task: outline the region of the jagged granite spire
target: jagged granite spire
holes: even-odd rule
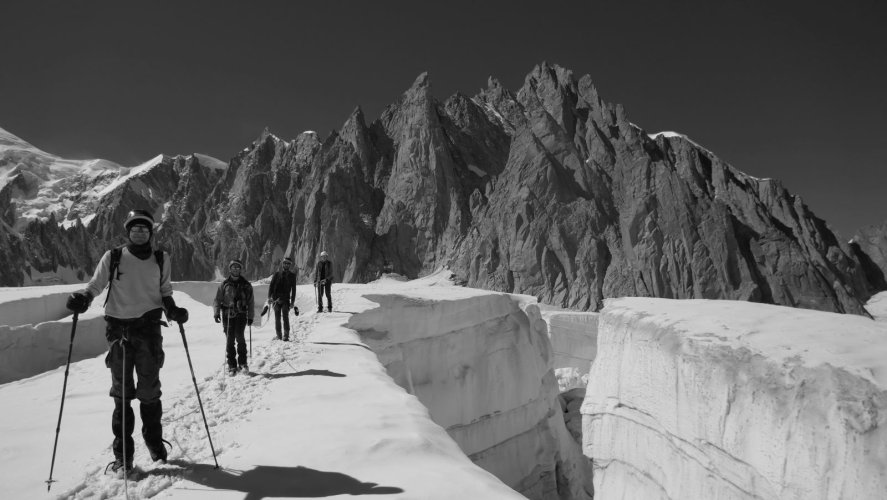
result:
[[[754,179],[722,161],[712,153],[679,134],[648,135],[629,120],[624,107],[603,101],[588,75],[576,80],[568,69],[544,62],[533,69],[515,93],[505,88],[493,77],[474,98],[456,94],[442,102],[432,96],[430,79],[425,72],[370,124],[357,107],[340,129],[321,142],[311,133],[286,143],[265,130],[255,142],[232,158],[228,168],[195,183],[201,174],[171,166],[156,170],[167,178],[151,180],[153,192],[167,193],[171,224],[180,235],[164,241],[174,246],[174,259],[192,263],[178,279],[210,279],[234,256],[244,259],[251,279],[269,275],[283,255],[292,255],[301,269],[311,269],[320,250],[330,251],[339,281],[374,280],[386,260],[400,273],[413,278],[446,266],[469,286],[535,295],[544,302],[579,309],[598,309],[606,297],[643,296],[748,300],[865,315],[862,304],[877,287],[855,253],[800,201],[775,181]],[[91,221],[89,231],[100,236],[115,233],[113,213],[145,193],[133,179],[120,196],[107,200],[106,214]],[[198,184],[213,183],[202,193]]]

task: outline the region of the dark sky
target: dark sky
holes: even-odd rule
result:
[[[424,71],[430,72],[433,94],[441,100],[458,91],[474,96],[492,74],[514,91],[535,65],[545,60],[572,69],[576,76],[590,74],[604,100],[624,104],[630,120],[649,131],[674,130],[685,134],[740,169],[754,176],[778,178],[846,239],[860,226],[887,221],[887,2],[871,0],[833,2],[704,0],[682,1],[443,1],[194,1],[3,1],[0,11],[0,126],[46,151],[70,158],[106,158],[131,167],[156,155],[202,152],[226,161],[267,127],[286,139],[308,129],[324,137],[360,105],[371,122]]]

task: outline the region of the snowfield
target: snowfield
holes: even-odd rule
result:
[[[165,366],[162,371],[165,438],[173,444],[168,464],[151,464],[136,426],[135,472],[128,482],[129,498],[236,499],[378,496],[401,499],[589,498],[593,489],[597,499],[887,499],[887,293],[874,297],[868,307],[875,319],[731,301],[685,301],[628,298],[610,300],[600,314],[541,309],[532,298],[453,286],[445,272],[413,281],[387,278],[365,285],[333,285],[334,313],[315,313],[313,288],[299,286],[292,342],[273,341],[273,320],[252,327],[251,374],[224,375],[224,333],[212,319],[210,304],[219,283],[174,282],[176,301],[191,312],[186,337],[216,456],[211,451],[178,328],[164,329]],[[100,298],[79,318],[51,492],[46,491],[71,325],[63,300],[77,285],[0,289],[0,337],[4,382],[0,386],[0,482],[4,499],[66,498],[89,499],[124,498],[124,478],[103,472],[111,454],[109,378],[105,362]],[[254,283],[257,300],[267,296],[267,283]]]
[[[373,353],[353,330],[342,326],[355,314],[379,305],[361,297],[363,292],[383,293],[407,286],[401,281],[387,280],[372,285],[334,285],[334,313],[316,314],[312,287],[299,286],[297,302],[304,314],[294,319],[295,342],[273,342],[273,320],[252,329],[251,375],[224,376],[224,336],[213,320],[209,305],[218,283],[175,283],[177,303],[189,309],[191,320],[185,325],[188,344],[220,469],[216,470],[195,394],[180,334],[174,329],[164,329],[165,366],[162,370],[165,438],[174,444],[167,465],[152,465],[138,433],[140,426],[136,408],[135,465],[140,471],[129,485],[130,498],[300,498],[304,497],[347,498],[359,494],[384,494],[388,498],[524,498],[488,472],[474,465],[417,399],[395,384]],[[64,367],[0,386],[0,401],[7,410],[0,417],[0,474],[5,498],[123,498],[123,479],[103,472],[111,456],[109,377],[101,353],[71,365],[51,493],[46,488]],[[19,307],[43,308],[46,300],[39,294],[29,302],[23,300]],[[99,298],[84,316],[99,314]],[[464,288],[439,286],[445,299],[448,288],[458,292]],[[5,301],[15,294],[6,289],[0,296]],[[69,332],[59,332],[63,342],[67,347]],[[257,289],[257,297],[264,298],[266,291]],[[75,338],[75,354],[82,346]]]

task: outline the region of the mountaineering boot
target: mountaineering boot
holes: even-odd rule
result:
[[[289,333],[287,330],[284,334],[283,339],[285,341],[289,341]]]
[[[149,403],[142,402],[140,405],[140,414],[143,425],[142,430],[142,435],[152,460],[155,461],[161,460],[166,462],[168,454],[162,438],[162,427],[161,423],[162,409],[162,403],[159,401]]]
[[[237,368],[234,366],[229,366],[227,370],[228,375],[231,376],[235,375],[237,372]]]
[[[328,307],[328,312],[332,312],[332,307],[330,304]]]
[[[115,406],[112,416],[112,430],[114,437],[112,448],[116,460],[107,466],[115,471],[125,467],[126,471],[131,470],[133,461],[134,449],[134,442],[132,435],[134,428],[134,413],[130,405],[131,401],[129,400],[124,401],[120,398],[114,398]],[[126,429],[123,429],[122,422],[125,412]],[[124,458],[124,439],[126,444],[125,449],[126,455]]]
[[[321,306],[319,307],[317,312],[320,313],[324,312],[323,311],[323,307]]]
[[[126,463],[122,458],[118,458],[106,465],[105,474],[109,470],[116,473],[122,469],[124,473],[128,473],[132,471],[133,467],[132,461],[131,457]]]
[[[249,369],[247,364],[241,364],[239,368],[240,371],[245,373],[249,373]]]

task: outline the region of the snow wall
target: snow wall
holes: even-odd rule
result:
[[[598,313],[556,311],[543,311],[542,316],[548,325],[548,333],[552,345],[553,357],[553,364],[559,385],[559,390],[563,392],[578,388],[585,389],[591,364],[597,353],[597,343]]]
[[[71,341],[72,320],[71,313],[64,307],[68,294],[79,289],[83,286],[78,285],[61,292],[58,287],[46,288],[37,287],[20,289],[12,300],[0,301],[0,384],[32,376],[63,366],[66,362]],[[105,324],[99,307],[93,307],[85,313],[79,316],[71,356],[73,362],[93,357],[106,351]],[[102,304],[105,300],[103,295],[95,299],[94,304]],[[6,289],[5,293],[13,293]]]
[[[594,487],[598,499],[722,499],[873,500],[887,498],[887,329],[866,318],[742,302],[627,298],[608,300],[600,316],[598,346],[582,408],[584,453],[594,460]]]
[[[65,365],[71,340],[72,315],[64,306],[69,293],[82,289],[84,285],[71,285],[66,287],[35,287],[16,289],[4,289],[3,294],[14,294],[14,299],[0,301],[0,384],[36,375]],[[90,308],[83,314],[79,316],[70,360],[74,362],[104,354],[107,350],[103,309],[105,298],[103,294],[94,299]],[[184,292],[208,306],[207,311],[190,311],[190,314],[211,314],[211,306],[219,283],[205,282],[174,282],[174,291]],[[267,284],[254,284],[254,294],[258,301],[267,296]],[[162,329],[164,336],[179,335],[176,329]],[[256,317],[258,319],[262,304],[256,303]]]
[[[474,462],[522,494],[532,499],[570,499],[591,498],[591,465],[565,426],[552,365],[552,351],[546,325],[533,298],[463,289],[455,299],[449,291],[446,298],[435,297],[433,288],[404,295],[364,295],[381,306],[353,316],[349,324],[374,351],[394,381],[418,398],[428,409],[433,420],[444,428]]]

